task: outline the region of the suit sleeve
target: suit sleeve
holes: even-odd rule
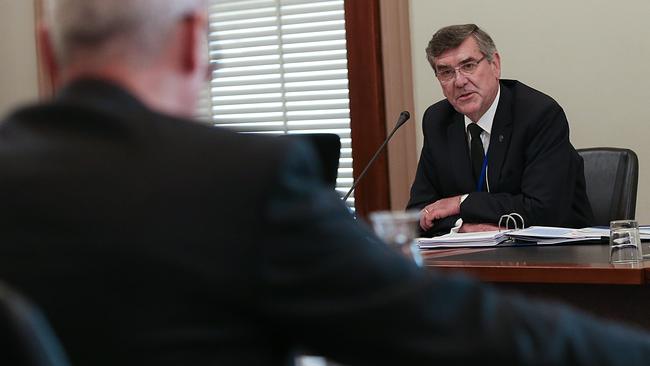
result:
[[[540,120],[528,125],[525,159],[521,184],[521,190],[518,194],[477,192],[470,194],[461,206],[461,216],[465,222],[482,222],[497,223],[501,215],[516,212],[523,216],[526,225],[537,225],[560,226],[565,220],[566,215],[571,215],[573,198],[579,171],[578,156],[569,141],[569,131],[567,119],[561,107],[555,103]]]
[[[650,337],[645,334],[595,320],[561,306],[533,304],[522,299],[501,295],[488,287],[463,277],[444,276],[434,271],[424,271],[391,250],[373,235],[363,223],[351,217],[337,195],[321,185],[309,160],[309,152],[298,148],[289,150],[275,181],[269,184],[271,198],[265,203],[266,221],[260,224],[265,236],[260,239],[259,254],[251,263],[259,288],[256,306],[260,315],[255,321],[265,324],[277,349],[293,344],[347,365],[383,365],[468,364],[492,361],[507,364],[572,365],[610,364],[615,365],[647,365],[650,361]]]
[[[410,196],[406,209],[416,209],[421,210],[427,205],[443,198],[436,188],[438,184],[435,174],[436,171],[431,154],[432,149],[428,146],[427,129],[428,110],[423,119],[423,128],[424,142],[414,181],[411,187]],[[423,236],[431,236],[448,233],[455,224],[460,215],[455,215],[436,221],[431,229],[427,231],[420,231]]]

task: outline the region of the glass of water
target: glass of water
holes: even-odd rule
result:
[[[641,244],[638,223],[634,220],[617,220],[610,222],[610,263],[615,264],[628,264],[639,263],[642,259]]]
[[[417,245],[414,239],[417,237],[419,224],[419,211],[380,211],[369,214],[375,232],[378,236],[391,247],[406,257],[414,261],[418,266],[422,266],[422,259]]]

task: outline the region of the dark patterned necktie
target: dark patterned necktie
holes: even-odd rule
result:
[[[475,123],[468,124],[468,130],[470,134],[471,139],[470,146],[470,153],[475,181],[478,183],[481,174],[484,158],[485,157],[484,152],[483,145],[481,140],[480,135],[483,129]],[[483,190],[482,186],[479,190]]]

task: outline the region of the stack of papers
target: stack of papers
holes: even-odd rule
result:
[[[578,229],[578,231],[587,235],[593,236],[608,237],[610,233],[609,228],[603,227],[590,227],[588,228]],[[640,236],[640,240],[650,240],[650,227],[646,226],[642,226],[639,228]]]
[[[578,229],[558,227],[532,226],[528,228],[519,230],[496,231],[492,231],[472,233],[453,233],[431,238],[421,238],[415,239],[421,249],[460,247],[493,247],[502,244],[503,246],[524,245],[528,244],[545,245],[565,244],[569,243],[585,241],[599,241],[609,236],[609,228],[588,228]],[[650,227],[645,227],[641,232],[641,239],[650,239]]]
[[[609,235],[609,230],[603,235],[603,229],[591,228],[578,229],[557,227],[536,226],[532,226],[526,229],[509,231],[506,235],[510,238],[519,242],[532,242],[541,245],[548,245],[580,241],[599,240],[604,236]]]
[[[650,227],[646,226],[641,227],[641,225],[639,229],[640,233],[640,238],[642,241],[645,240],[650,241]],[[608,234],[607,236],[609,236]]]
[[[505,235],[508,231],[485,231],[487,232],[463,233],[452,233],[430,238],[418,238],[416,241],[421,249],[443,248],[456,247],[493,247],[509,238]]]

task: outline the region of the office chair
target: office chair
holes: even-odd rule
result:
[[[584,161],[584,169],[587,195],[591,204],[595,220],[595,225],[608,226],[610,221],[620,219],[635,219],[638,177],[638,159],[633,150],[618,148],[598,147],[577,150]]]
[[[338,173],[341,145],[340,138],[338,135],[330,133],[310,133],[306,134],[294,134],[280,135],[281,137],[301,140],[312,145],[321,163],[321,171],[324,182],[331,188],[335,188]]]
[[[0,282],[0,365],[25,366],[68,366],[69,364],[58,340],[51,329],[46,319],[36,307],[26,299]]]

